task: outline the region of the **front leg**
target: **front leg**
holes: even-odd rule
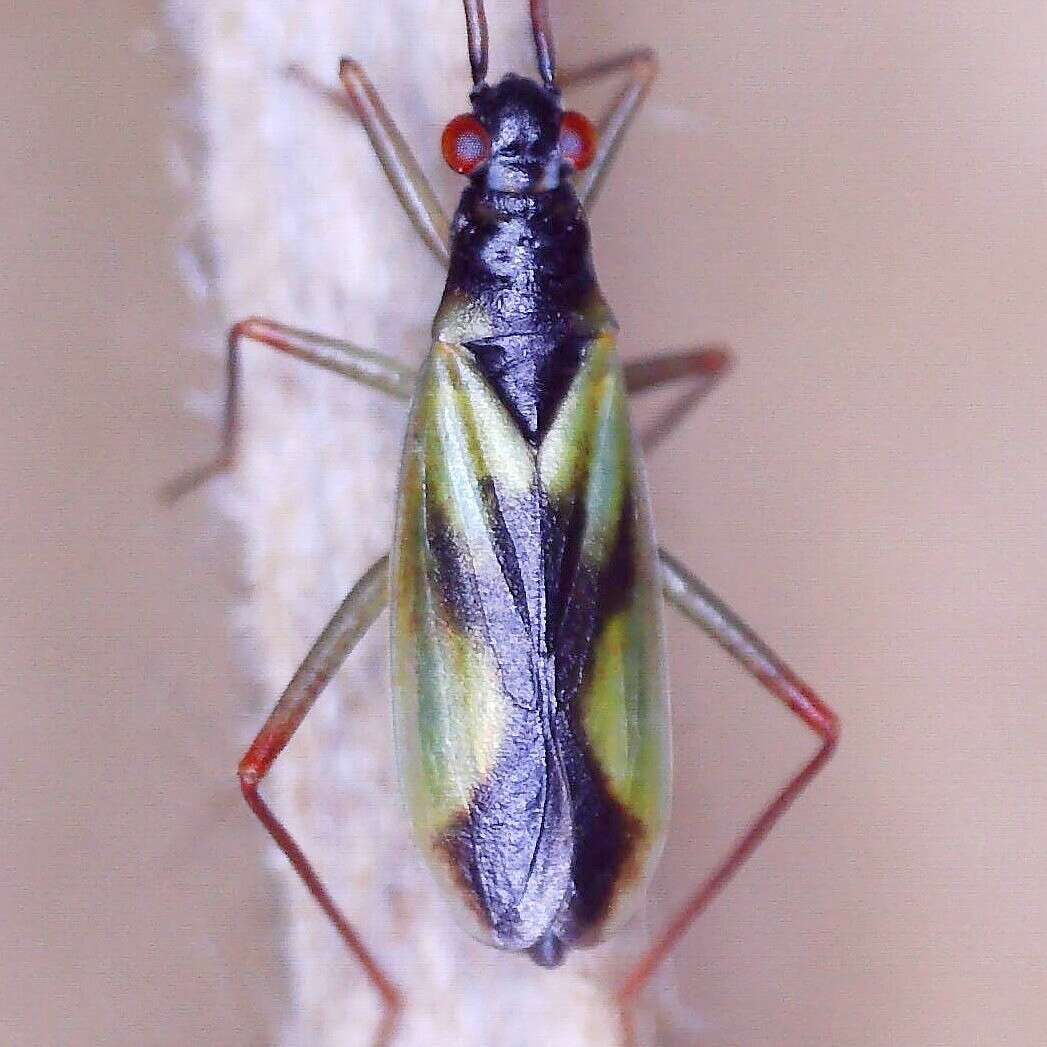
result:
[[[729,882],[799,794],[830,758],[839,740],[840,728],[836,714],[719,598],[667,552],[660,552],[664,596],[668,602],[711,637],[819,737],[821,743],[816,753],[785,786],[742,835],[725,859],[699,886],[621,984],[617,993],[628,1031],[631,1027],[631,1015],[639,994],[694,921]]]
[[[576,186],[579,199],[587,209],[591,206],[599,192],[604,179],[611,169],[617,154],[631,123],[650,89],[657,73],[657,62],[653,50],[642,48],[623,53],[564,73],[559,78],[559,85],[563,87],[595,81],[623,70],[628,70],[628,79],[597,124],[598,142],[596,155],[591,165],[577,180]]]
[[[357,119],[362,125],[383,170],[400,203],[419,236],[440,264],[446,266],[450,257],[450,236],[449,221],[432,187],[376,90],[359,64],[354,59],[344,58],[341,63],[339,75],[346,93],[341,94],[328,88],[300,66],[292,65],[287,72],[308,89]]]

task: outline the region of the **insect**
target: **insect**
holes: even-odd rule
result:
[[[482,0],[464,0],[472,83],[471,110],[449,121],[441,139],[444,159],[468,180],[451,223],[362,69],[346,59],[339,70],[346,96],[333,96],[299,69],[294,75],[344,106],[362,123],[397,195],[426,245],[448,269],[446,288],[432,326],[432,346],[418,375],[378,353],[254,316],[230,329],[223,443],[215,460],[168,486],[172,499],[233,464],[238,427],[239,351],[244,339],[266,345],[412,404],[402,460],[392,549],[358,581],[306,657],[238,767],[244,797],[334,925],[385,1005],[377,1043],[390,1042],[405,998],[326,890],[306,856],[260,795],[259,786],[330,678],[388,605],[396,735],[405,796],[419,849],[468,928],[483,941],[553,968],[572,950],[604,939],[633,912],[663,847],[669,801],[670,741],[661,613],[662,597],[709,635],[818,735],[821,747],[746,830],[724,861],[702,882],[616,990],[628,1037],[636,999],[675,944],[832,754],[840,731],[834,713],[719,599],[655,542],[642,459],[629,422],[627,395],[685,380],[688,406],[710,388],[728,365],[725,351],[709,345],[622,366],[617,355],[617,325],[593,274],[586,214],[656,73],[652,54],[635,50],[558,77],[549,18],[544,0],[529,2],[540,80],[509,74],[496,84],[487,84],[488,33]],[[562,105],[561,89],[619,72],[627,81],[597,126]],[[677,413],[651,436],[663,436]]]

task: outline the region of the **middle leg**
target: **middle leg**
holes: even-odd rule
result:
[[[641,432],[640,441],[644,450],[649,452],[661,444],[697,402],[703,398],[724,376],[730,368],[732,361],[730,353],[723,345],[708,344],[685,350],[661,354],[625,365],[624,372],[627,391],[631,394],[640,394],[670,384],[687,383],[679,398],[674,401]]]
[[[171,504],[212,478],[230,469],[234,460],[240,425],[240,342],[245,339],[262,344],[365,385],[400,400],[409,400],[414,382],[413,370],[382,354],[345,341],[324,336],[259,317],[250,317],[235,324],[227,333],[226,391],[221,441],[218,452],[211,461],[187,471],[163,486],[159,495],[164,502]]]

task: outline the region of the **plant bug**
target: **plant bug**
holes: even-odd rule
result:
[[[260,784],[331,677],[389,604],[396,736],[404,794],[420,851],[469,930],[483,941],[554,968],[570,950],[598,943],[632,914],[659,856],[668,818],[670,767],[669,712],[663,650],[662,597],[714,639],[821,738],[817,752],[770,803],[651,945],[616,990],[627,1039],[637,998],[676,943],[832,754],[839,732],[836,717],[730,609],[656,543],[639,446],[629,422],[627,395],[686,380],[688,393],[643,442],[650,448],[729,366],[725,350],[708,345],[623,366],[617,356],[617,325],[593,274],[586,214],[655,75],[653,55],[636,50],[559,76],[544,0],[529,3],[540,79],[511,75],[487,84],[488,33],[482,0],[464,0],[472,81],[471,110],[449,121],[440,142],[445,161],[469,181],[450,222],[363,70],[347,59],[339,72],[347,95],[333,95],[298,69],[296,77],[349,110],[363,125],[397,195],[426,245],[449,270],[429,353],[418,375],[376,352],[253,316],[230,329],[223,443],[214,461],[167,486],[173,500],[232,464],[237,439],[240,343],[254,340],[412,404],[401,466],[393,547],[356,584],[313,646],[238,767],[244,797],[336,928],[385,1005],[376,1043],[391,1042],[405,998],[335,903],[300,847],[261,797]],[[561,89],[620,71],[628,81],[597,125],[562,105]]]

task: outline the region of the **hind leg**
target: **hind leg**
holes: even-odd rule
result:
[[[820,747],[742,834],[724,860],[700,884],[616,990],[629,1043],[632,1037],[633,1015],[638,996],[693,923],[744,864],[803,789],[807,786],[830,758],[838,742],[841,727],[835,713],[717,596],[664,550],[660,554],[665,598],[687,619],[697,625],[817,735]]]
[[[279,820],[259,793],[259,786],[312,707],[318,696],[380,614],[388,600],[388,558],[383,556],[358,581],[312,647],[240,763],[238,774],[246,802],[291,864],[305,886],[335,928],[382,1001],[385,1012],[374,1042],[377,1047],[384,1047],[390,1042],[403,1006],[403,996],[339,908],[296,840]]]

